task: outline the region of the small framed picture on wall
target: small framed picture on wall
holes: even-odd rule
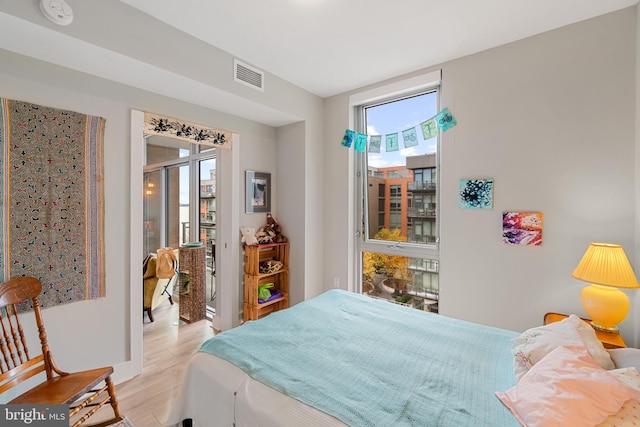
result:
[[[268,173],[257,172],[248,170],[246,172],[246,213],[251,213],[270,212],[271,208],[271,175]]]

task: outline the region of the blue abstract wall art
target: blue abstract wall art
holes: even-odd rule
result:
[[[493,192],[494,184],[493,179],[462,179],[460,182],[460,188],[459,207],[463,209],[493,209]]]

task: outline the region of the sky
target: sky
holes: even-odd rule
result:
[[[366,112],[367,124],[367,135],[383,135],[380,153],[368,153],[368,165],[379,168],[406,165],[405,157],[410,156],[435,153],[437,145],[437,138],[430,138],[426,142],[423,138],[420,124],[436,115],[438,111],[436,105],[437,97],[435,92],[424,94],[400,101],[367,108]],[[402,131],[415,127],[418,138],[418,145],[405,149],[402,137]],[[399,151],[391,152],[385,152],[385,134],[399,133],[398,139]]]
[[[425,141],[421,132],[420,124],[436,115],[438,111],[436,103],[437,97],[435,91],[425,94],[373,107],[367,108],[366,112],[367,122],[367,135],[383,135],[380,153],[368,153],[368,164],[373,167],[380,168],[406,165],[405,157],[425,154],[436,153],[437,138],[431,138]],[[188,166],[180,169],[181,179],[180,204],[188,205],[189,201],[188,182]],[[405,149],[402,137],[402,131],[415,127],[418,138],[418,145]],[[399,151],[391,152],[385,152],[385,134],[398,133],[398,139]],[[210,162],[202,162],[201,177],[209,179]]]
[[[189,205],[189,166],[185,167],[180,167],[180,205]],[[204,161],[200,162],[200,174],[201,180],[207,180],[211,179],[211,170],[215,170],[216,164],[216,160],[214,159]],[[181,153],[181,157],[185,157],[189,155],[188,149],[185,153]]]

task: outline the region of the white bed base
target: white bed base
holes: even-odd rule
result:
[[[281,393],[253,379],[239,368],[229,362],[206,353],[197,352],[191,359],[166,424],[168,426],[180,426],[183,419],[192,418],[194,427],[242,426],[279,427],[298,427],[302,425],[306,427],[346,427],[344,423],[329,415]]]

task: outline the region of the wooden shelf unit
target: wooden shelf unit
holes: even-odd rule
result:
[[[289,242],[271,244],[244,246],[244,294],[243,321],[256,320],[276,311],[287,308],[289,304]],[[274,282],[274,287],[270,290],[282,292],[282,297],[262,303],[258,302],[258,286]],[[260,264],[268,260],[276,260],[283,263],[282,268],[275,273],[260,273]]]

